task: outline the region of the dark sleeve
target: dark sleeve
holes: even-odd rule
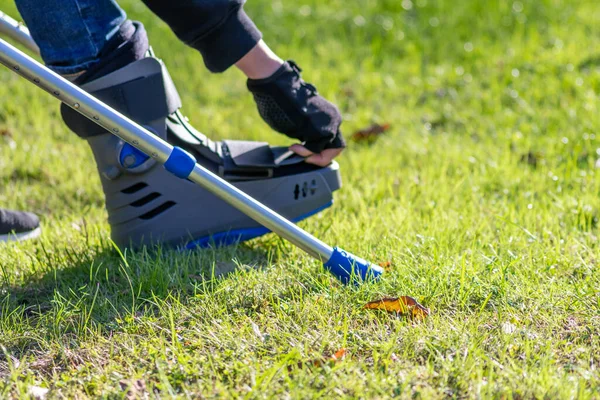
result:
[[[168,24],[180,40],[199,51],[202,55],[206,66],[211,72],[223,72],[238,61],[256,45],[262,37],[261,33],[243,9],[244,0],[143,0],[146,5],[159,17]]]

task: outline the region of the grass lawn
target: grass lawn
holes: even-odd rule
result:
[[[339,159],[345,186],[337,193],[334,207],[300,225],[320,238],[374,261],[392,261],[381,283],[354,288],[341,286],[314,260],[272,234],[228,249],[179,253],[166,249],[120,253],[112,247],[99,179],[88,146],[64,127],[54,100],[3,68],[0,73],[0,207],[29,209],[40,214],[45,232],[40,242],[0,245],[0,398],[24,398],[32,386],[49,388],[48,398],[240,397],[253,398],[600,398],[600,244],[600,22],[600,8],[595,0],[468,1],[401,0],[250,0],[246,7],[269,43],[282,56],[296,60],[304,69],[304,76],[343,110],[346,136],[373,123],[389,123],[392,128],[372,144],[352,143]],[[169,29],[135,0],[121,1],[131,17],[144,21],[157,54],[167,61],[192,123],[214,138],[250,138],[285,144],[289,140],[269,131],[257,113],[240,72],[209,75],[199,54],[179,43]],[[383,296],[412,295],[433,311],[423,323],[362,308],[363,304]],[[311,360],[326,358],[343,347],[348,351],[344,361],[315,366]],[[12,1],[0,0],[0,9],[16,16]]]

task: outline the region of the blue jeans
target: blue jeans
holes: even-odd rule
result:
[[[22,17],[26,22],[34,40],[39,47],[44,62],[56,72],[65,75],[81,72],[96,64],[101,50],[117,31],[126,18],[126,14],[114,0],[16,0],[16,4]]]
[[[15,0],[16,4],[41,52],[44,62],[55,71],[64,75],[77,73],[87,69],[100,61],[99,56],[104,46],[118,32],[120,25],[126,20],[126,14],[119,6],[115,0]],[[222,72],[241,58],[257,44],[261,37],[260,32],[243,10],[244,0],[142,0],[157,15],[166,22],[182,41],[201,52],[206,65],[212,72]]]

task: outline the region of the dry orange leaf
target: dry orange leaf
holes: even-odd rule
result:
[[[344,359],[346,355],[347,349],[341,348],[328,358],[329,359],[321,358],[315,359],[308,362],[298,362],[296,366],[301,370],[305,364],[307,366],[322,367],[325,365],[332,365]],[[293,366],[289,365],[287,369],[290,373],[293,369]]]
[[[317,367],[321,367],[326,364],[332,364],[336,362],[338,362],[344,359],[346,354],[346,349],[342,348],[341,348],[332,355],[327,359],[318,359],[312,360],[309,364],[314,366]],[[299,367],[301,368],[301,363],[299,363]]]
[[[384,310],[388,312],[397,314],[408,315],[414,318],[425,318],[429,315],[430,311],[429,309],[423,306],[413,298],[409,296],[402,296],[398,298],[385,298],[367,303],[364,307],[366,309],[375,309]]]
[[[383,261],[385,262],[380,262],[379,265],[380,266],[386,271],[388,272],[390,271],[392,266],[392,262],[390,261]]]
[[[346,353],[346,349],[342,348],[335,353],[331,356],[331,360],[334,361],[344,360]]]
[[[13,136],[12,132],[9,130],[5,128],[4,129],[0,129],[0,136],[12,138]]]
[[[387,123],[381,125],[376,123],[368,127],[357,131],[351,136],[354,141],[371,141],[375,139],[380,135],[390,129],[391,124]]]

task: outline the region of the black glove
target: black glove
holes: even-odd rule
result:
[[[271,77],[256,80],[248,78],[247,87],[253,95],[259,112],[264,121],[274,130],[302,142],[307,149],[315,153],[321,153],[324,149],[335,148],[344,148],[346,145],[339,128],[342,121],[341,114],[336,106],[319,95],[315,87],[303,81],[300,75],[301,69],[291,60],[284,63]]]

